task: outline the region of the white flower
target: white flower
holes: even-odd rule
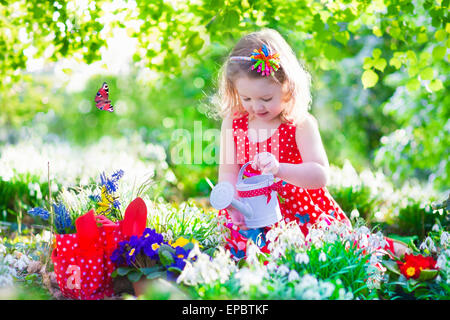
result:
[[[324,262],[327,260],[326,254],[322,251],[319,255],[319,261]]]
[[[251,286],[259,286],[265,275],[263,268],[255,268],[252,270],[249,268],[245,267],[238,270],[234,276],[234,277],[240,281],[241,287],[241,291],[246,292],[248,292]]]
[[[188,255],[188,259],[196,258],[194,262],[187,261],[185,267],[177,279],[177,283],[183,283],[187,285],[207,284],[217,281],[223,283],[228,280],[230,276],[237,268],[235,264],[231,259],[229,251],[225,251],[221,246],[212,261],[207,254],[201,252],[198,247],[197,243]]]
[[[432,231],[437,232],[440,230],[440,226],[438,224],[434,224],[432,228]]]
[[[441,235],[440,240],[440,245],[445,248],[449,245],[450,240],[450,236],[448,232],[444,231]]]
[[[297,253],[295,257],[295,261],[300,264],[308,264],[309,262],[309,256],[305,253]]]
[[[277,270],[277,273],[281,275],[282,276],[284,276],[289,273],[290,269],[287,266],[283,264],[284,265],[279,266]]]
[[[351,219],[354,219],[359,217],[360,216],[359,212],[356,208],[352,210],[350,216]]]
[[[298,274],[295,270],[291,270],[289,273],[288,278],[288,282],[291,282],[299,280],[299,278],[300,278]]]

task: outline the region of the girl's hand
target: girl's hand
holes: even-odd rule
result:
[[[245,224],[245,220],[243,214],[241,213],[237,210],[231,207],[230,206],[227,210],[229,211],[231,217],[232,223],[238,227],[243,230],[248,230],[248,229]]]
[[[252,168],[256,170],[260,170],[262,174],[266,174],[270,173],[274,175],[274,176],[278,173],[280,165],[279,161],[278,161],[274,155],[268,152],[261,152],[263,153],[256,154],[252,162]]]

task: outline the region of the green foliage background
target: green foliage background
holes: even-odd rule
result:
[[[220,127],[220,121],[206,116],[211,106],[209,98],[216,88],[217,71],[232,47],[243,34],[265,27],[277,29],[287,40],[313,77],[313,104],[311,112],[319,121],[321,132],[330,162],[340,166],[347,157],[356,168],[382,168],[397,184],[413,177],[432,184],[441,191],[447,189],[450,174],[448,164],[450,140],[450,101],[447,93],[449,68],[450,26],[447,1],[415,0],[264,1],[260,0],[164,1],[126,1],[113,7],[106,1],[88,2],[86,7],[75,1],[1,1],[0,8],[0,126],[7,129],[8,134],[0,139],[0,145],[14,140],[14,128],[44,125],[48,133],[55,133],[77,144],[88,144],[105,135],[118,136],[138,132],[148,141],[160,143],[166,148],[169,160],[179,180],[179,187],[185,196],[206,195],[210,189],[202,177],[206,176],[215,182],[218,166],[204,163],[199,165],[175,165],[170,160],[170,149],[178,142],[171,139],[174,128],[184,128],[193,133],[194,121],[201,120],[203,129]],[[114,28],[122,29],[138,43],[130,73],[118,76],[99,75],[92,77],[81,92],[70,93],[65,90],[65,83],[56,82],[51,72],[29,73],[26,69],[28,57],[40,58],[51,67],[53,63],[69,57],[88,64],[102,60],[101,51],[113,33]],[[110,97],[116,106],[116,113],[99,112],[95,107],[94,96],[104,80],[110,85]],[[155,72],[157,77],[139,77],[142,71]],[[114,18],[106,22],[103,18],[112,14]],[[69,77],[74,70],[64,70]]]

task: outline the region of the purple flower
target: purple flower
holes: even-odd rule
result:
[[[143,234],[140,239],[142,240],[142,246],[144,254],[148,256],[151,259],[155,260],[159,260],[158,251],[159,248],[162,243],[164,243],[163,237],[160,233],[159,235],[155,230],[148,228],[146,228],[143,233]]]
[[[142,247],[141,248],[142,245],[139,238],[136,236],[131,236],[130,240],[128,242],[129,249],[126,252],[126,261],[129,266],[133,266],[132,262],[134,262],[136,258],[136,255],[140,254]]]
[[[127,252],[127,247],[128,241],[122,241],[118,243],[118,247],[114,250],[111,256],[111,261],[117,266],[123,265],[125,262],[125,256]]]

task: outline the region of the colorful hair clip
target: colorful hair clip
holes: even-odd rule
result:
[[[280,62],[279,53],[269,54],[267,46],[263,44],[261,48],[257,51],[256,48],[250,57],[240,56],[234,56],[230,57],[230,60],[240,60],[256,62],[251,69],[253,70],[257,69],[257,72],[259,72],[264,76],[274,75],[274,71],[278,70],[280,66]]]

